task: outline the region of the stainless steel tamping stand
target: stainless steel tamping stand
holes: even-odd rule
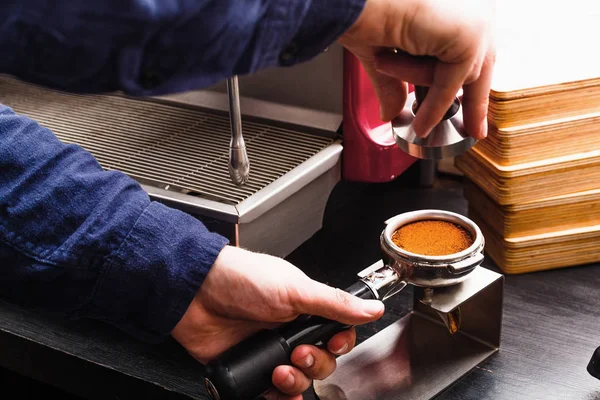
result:
[[[227,87],[229,103],[229,110],[231,129],[231,136],[228,166],[230,177],[233,183],[238,186],[242,186],[248,181],[250,168],[249,160],[242,132],[242,123],[239,93],[238,77],[234,76],[227,80]]]

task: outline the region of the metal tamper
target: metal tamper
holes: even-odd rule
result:
[[[471,148],[477,141],[466,133],[463,122],[462,107],[460,98],[456,97],[452,105],[448,110],[439,124],[435,126],[429,135],[425,138],[419,138],[412,127],[412,123],[419,107],[424,101],[428,91],[428,87],[415,86],[415,91],[409,94],[404,108],[398,117],[392,121],[392,130],[395,141],[400,148],[407,153],[420,159],[431,160],[438,160],[458,156]]]

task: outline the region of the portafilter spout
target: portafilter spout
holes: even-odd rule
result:
[[[238,77],[234,76],[227,80],[227,87],[229,103],[229,110],[231,130],[231,136],[228,167],[230,176],[233,183],[238,186],[242,186],[248,181],[250,168],[249,160],[242,132],[242,123],[239,93]]]
[[[453,285],[463,281],[483,260],[483,236],[477,226],[467,218],[457,214],[440,210],[424,210],[401,214],[385,222],[387,225],[381,234],[380,241],[383,262],[368,268],[358,274],[359,280],[345,290],[349,293],[365,299],[384,300],[397,293],[409,284],[431,288]],[[205,376],[205,382],[208,393],[216,400],[253,400],[272,388],[271,378],[274,369],[280,365],[291,365],[290,357],[294,348],[302,344],[325,345],[333,335],[352,326],[316,316],[304,315],[273,330],[264,330],[232,347],[207,365]],[[469,231],[475,240],[470,247],[459,253],[447,256],[426,256],[409,253],[395,245],[392,240],[392,234],[402,225],[424,219],[439,219],[459,224]]]

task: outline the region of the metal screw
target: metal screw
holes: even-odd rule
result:
[[[433,292],[433,288],[424,288],[423,298],[422,298],[421,302],[428,305],[432,303]]]

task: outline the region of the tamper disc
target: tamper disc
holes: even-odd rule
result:
[[[458,156],[471,148],[477,141],[466,134],[463,122],[462,113],[462,107],[457,99],[458,107],[453,115],[441,121],[431,132],[426,138],[422,138],[418,137],[412,127],[412,122],[414,119],[413,105],[415,101],[415,95],[412,93],[409,95],[404,108],[399,116],[392,121],[392,129],[394,138],[397,144],[402,150],[410,155],[421,159],[436,160]]]

